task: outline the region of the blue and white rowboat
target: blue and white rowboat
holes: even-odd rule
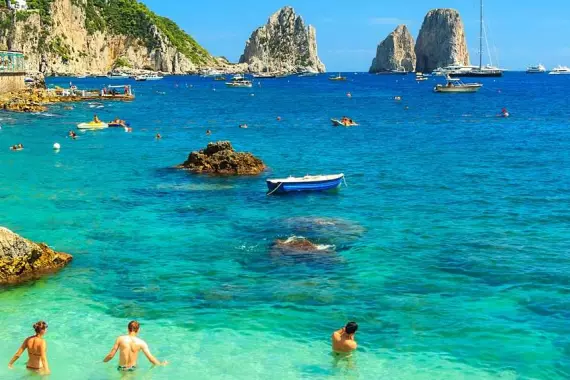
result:
[[[277,192],[281,193],[305,191],[323,191],[338,188],[341,184],[344,178],[344,173],[340,174],[328,175],[320,175],[312,176],[308,175],[303,177],[290,177],[282,179],[268,179],[267,184],[269,191],[269,195]]]

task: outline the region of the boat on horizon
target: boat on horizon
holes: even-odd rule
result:
[[[564,66],[558,65],[558,66],[552,69],[549,73],[549,75],[569,75],[570,73],[570,68],[566,66]]]
[[[344,173],[328,175],[307,175],[303,177],[295,177],[291,176],[286,178],[278,179],[270,179],[266,180],[268,190],[268,195],[275,193],[302,192],[303,191],[323,191],[335,189],[339,187],[344,179]]]
[[[129,78],[128,74],[124,73],[109,72],[106,77],[109,79],[127,79]]]
[[[526,72],[527,74],[531,74],[544,73],[547,71],[545,67],[541,64],[537,64],[539,65],[532,65],[528,67],[527,66]]]
[[[342,76],[341,75],[339,72],[337,76],[332,76],[328,78],[329,80],[334,81],[346,81],[346,77]]]
[[[164,77],[155,73],[153,74],[145,74],[139,75],[134,77],[135,81],[155,81],[164,79]]]
[[[232,78],[230,82],[226,82],[225,85],[229,87],[240,88],[248,88],[252,87],[252,83],[251,81],[246,79],[244,75],[240,74],[237,74]]]
[[[419,82],[420,81],[427,81],[429,78],[430,77],[426,74],[421,73],[423,72],[416,72],[415,80]]]
[[[446,78],[446,85],[438,84],[434,87],[434,92],[439,93],[473,93],[478,91],[483,85],[479,83],[464,83],[458,78],[453,78],[448,75]]]
[[[278,74],[276,73],[255,73],[251,75],[255,78],[264,79],[269,79],[276,78]]]

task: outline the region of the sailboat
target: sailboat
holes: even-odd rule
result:
[[[495,67],[490,64],[483,66],[483,41],[484,35],[483,12],[483,0],[480,0],[480,36],[479,40],[480,44],[479,49],[479,67],[473,67],[468,70],[461,70],[450,72],[449,75],[453,77],[501,77],[503,74],[503,70],[499,68]],[[489,49],[487,43],[487,51]],[[485,39],[487,42],[486,35],[485,35]]]

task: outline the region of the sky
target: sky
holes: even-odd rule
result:
[[[224,56],[236,63],[243,52],[246,41],[254,30],[266,23],[270,15],[285,5],[290,5],[302,16],[306,24],[312,24],[317,30],[318,55],[329,71],[368,71],[378,44],[400,23],[406,24],[416,40],[425,14],[432,8],[453,8],[459,11],[465,26],[468,46],[472,62],[478,61],[479,27],[479,0],[410,0],[404,1],[368,0],[207,0],[142,0],[146,5],[158,14],[170,18],[215,56]],[[510,70],[521,70],[532,64],[543,63],[548,69],[560,64],[570,66],[570,0],[550,0],[544,3],[527,0],[484,0],[485,17],[493,63]],[[487,53],[483,63],[488,63]]]

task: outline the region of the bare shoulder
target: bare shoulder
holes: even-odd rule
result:
[[[353,340],[349,340],[351,341],[347,341],[347,345],[352,349],[353,349],[353,350],[357,348],[358,346],[357,342]]]

